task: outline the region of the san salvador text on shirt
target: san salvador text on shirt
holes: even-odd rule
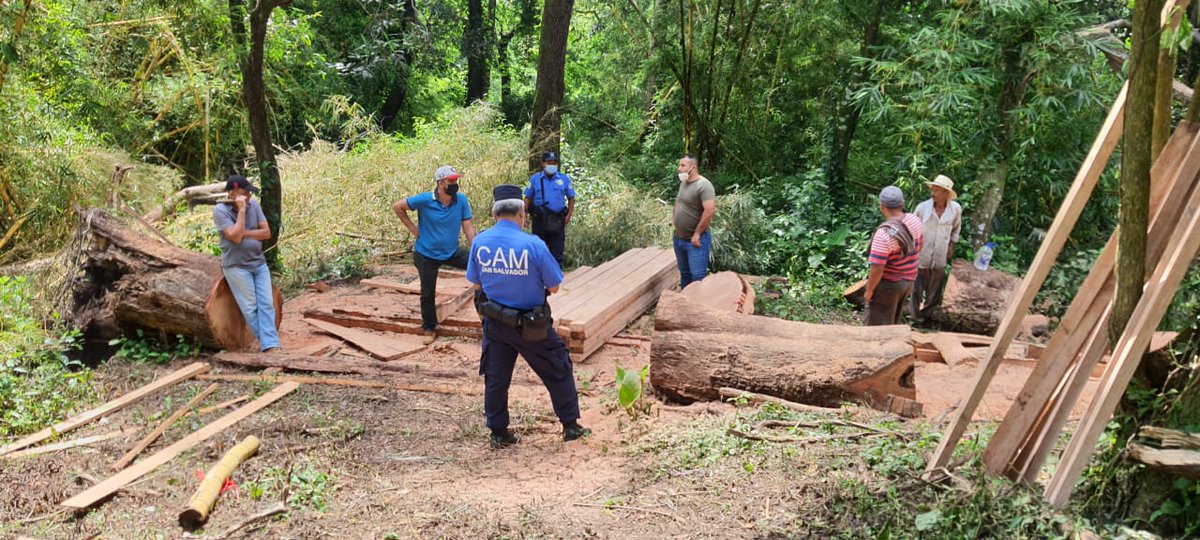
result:
[[[488,246],[479,246],[476,252],[476,258],[482,273],[489,273],[506,275],[529,276],[529,249],[523,249],[519,253],[514,249],[501,247],[493,249]]]

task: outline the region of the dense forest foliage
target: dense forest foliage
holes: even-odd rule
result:
[[[994,265],[1019,275],[1028,266],[1121,85],[1129,28],[1130,3],[1115,0],[829,1],[713,0],[574,0],[567,39],[561,146],[565,167],[580,191],[581,215],[568,242],[568,265],[593,264],[641,242],[666,243],[668,210],[676,189],[675,162],[685,152],[695,154],[722,197],[714,227],[714,267],[789,277],[788,298],[819,310],[840,302],[837,290],[864,275],[863,248],[878,217],[875,195],[889,183],[902,187],[912,204],[928,196],[923,183],[942,173],[954,179],[966,214],[960,257],[989,240],[999,245]],[[388,214],[393,199],[428,186],[433,167],[448,160],[466,171],[463,189],[483,203],[490,185],[527,179],[527,142],[536,89],[544,3],[530,0],[292,0],[270,11],[262,56],[270,134],[280,155],[284,234],[280,240],[281,273],[292,287],[318,277],[353,275],[370,256],[398,248],[400,227]],[[144,212],[181,187],[218,181],[233,172],[258,173],[243,97],[243,65],[257,0],[8,0],[0,9],[0,265],[39,259],[67,244],[76,225],[72,205],[93,206],[108,198],[114,164],[137,165],[117,191],[132,211]],[[22,279],[0,278],[7,370],[0,374],[0,394],[30,367],[60,361],[71,370],[72,331],[31,319],[37,291]],[[1118,221],[1119,157],[1114,157],[1037,304],[1052,315],[1060,315]],[[54,394],[48,383],[23,398],[0,397],[11,434],[51,418],[72,394]],[[1163,326],[1181,331],[1179,363],[1188,362],[1200,307],[1200,276],[1191,273]],[[1191,46],[1198,9],[1193,2],[1179,32],[1161,36],[1164,47],[1179,52],[1174,76],[1188,87],[1200,72],[1200,47]],[[216,241],[203,211],[182,214],[165,228],[168,236],[195,249],[212,251]],[[1198,391],[1172,380],[1173,388],[1145,387],[1144,413],[1169,415],[1180,396]],[[1133,495],[1112,495],[1112,486],[1135,482],[1118,470],[1096,483],[1104,511],[1124,518]],[[1177,485],[1176,512],[1155,519],[1195,515],[1200,490]],[[53,395],[57,401],[35,411],[25,404]],[[1200,422],[1195,409],[1181,413],[1183,422]],[[1187,103],[1175,102],[1175,118],[1182,118]]]

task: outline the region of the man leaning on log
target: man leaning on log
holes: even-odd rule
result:
[[[263,253],[262,242],[271,238],[271,231],[264,213],[258,202],[251,199],[251,193],[259,191],[247,179],[239,175],[231,175],[227,180],[225,188],[231,201],[214,205],[213,218],[220,235],[221,263],[222,271],[239,308],[257,340],[263,352],[280,352],[279,336],[275,324],[276,317],[270,272]]]
[[[867,305],[865,326],[897,324],[907,298],[912,291],[917,274],[918,259],[923,243],[923,227],[920,217],[904,212],[905,201],[902,191],[896,185],[883,188],[879,196],[879,209],[885,220],[875,231],[872,236],[868,258],[870,267],[865,294]]]

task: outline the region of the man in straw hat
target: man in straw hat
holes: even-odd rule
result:
[[[911,298],[910,314],[915,324],[924,326],[933,310],[941,304],[947,273],[947,266],[952,262],[955,243],[959,240],[962,220],[962,207],[953,200],[957,197],[952,179],[939,174],[933,181],[926,183],[931,192],[931,198],[919,204],[913,213],[922,220],[925,242],[918,259],[918,272]]]

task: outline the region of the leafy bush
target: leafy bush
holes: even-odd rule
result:
[[[91,386],[91,371],[67,357],[66,353],[79,347],[81,342],[77,331],[45,327],[30,315],[33,311],[30,301],[31,290],[25,278],[0,276],[0,436],[20,435],[43,427],[63,418],[69,411],[92,400],[95,394]]]

